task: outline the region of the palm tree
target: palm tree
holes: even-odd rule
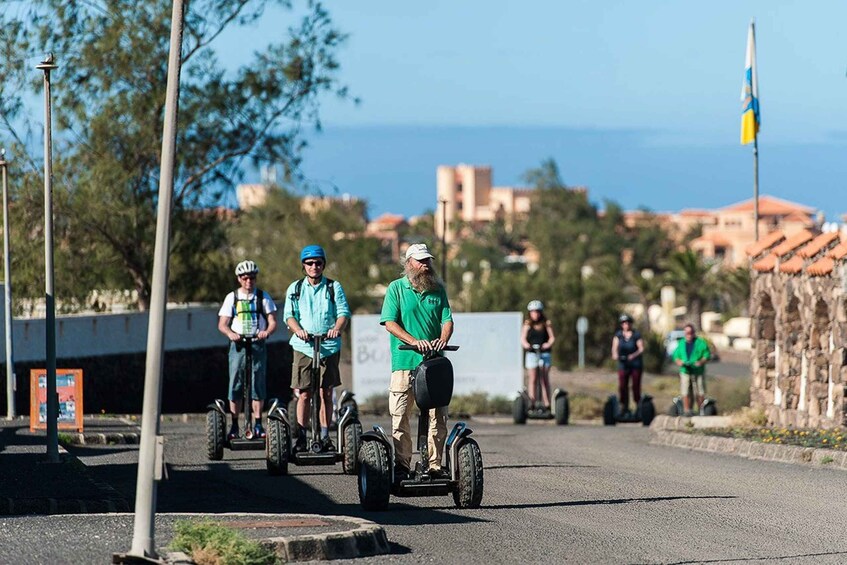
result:
[[[671,285],[685,298],[688,318],[699,328],[703,305],[714,293],[712,272],[713,266],[692,250],[687,250],[672,253],[667,261],[666,270],[666,281]]]

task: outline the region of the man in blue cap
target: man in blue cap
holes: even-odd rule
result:
[[[298,391],[297,417],[299,434],[294,447],[294,451],[304,451],[306,447],[306,430],[308,426],[311,395],[311,369],[313,349],[308,337],[315,335],[326,335],[327,339],[322,341],[320,351],[320,392],[321,402],[320,417],[321,435],[324,451],[332,451],[336,449],[328,433],[328,427],[331,420],[333,388],[341,384],[339,365],[341,345],[340,335],[350,317],[350,311],[343,289],[339,283],[322,275],[326,264],[326,253],[320,245],[308,245],[301,250],[300,259],[306,277],[291,283],[287,290],[284,312],[284,318],[291,333],[290,344],[294,351],[292,375],[292,388]]]

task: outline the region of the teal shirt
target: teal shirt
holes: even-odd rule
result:
[[[380,325],[390,321],[398,323],[404,330],[417,339],[422,340],[432,340],[440,337],[443,324],[452,321],[452,314],[446,292],[443,287],[422,293],[413,288],[406,276],[391,282],[387,290],[382,309]],[[412,370],[422,361],[423,356],[415,351],[407,351],[398,349],[403,342],[392,334],[390,340],[392,372],[400,370]]]
[[[326,277],[322,277],[319,285],[313,286],[308,282],[308,278],[304,277],[301,287],[299,300],[296,309],[292,299],[297,281],[292,282],[286,292],[286,298],[284,310],[284,321],[294,318],[306,332],[312,335],[322,335],[334,327],[338,318],[343,316],[349,318],[350,311],[346,296],[341,285],[337,280],[333,282],[335,301],[333,306],[329,293]],[[290,337],[290,344],[294,350],[311,357],[313,353],[312,344],[304,341],[292,333]],[[323,341],[321,345],[321,357],[327,357],[341,351],[341,337],[335,339]]]
[[[686,342],[684,338],[679,339],[673,357],[674,361],[678,360],[682,360],[684,364],[693,364],[698,361],[703,360],[710,360],[711,354],[707,343],[702,337],[695,337],[693,350],[689,357],[687,353]],[[697,375],[705,375],[705,365],[701,366],[693,367],[690,371],[684,367],[679,367],[682,373]]]

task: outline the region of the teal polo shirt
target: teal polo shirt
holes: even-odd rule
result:
[[[350,318],[350,311],[346,297],[341,284],[337,281],[333,282],[335,305],[330,298],[326,277],[322,277],[318,285],[312,286],[306,276],[302,281],[299,300],[297,305],[293,305],[293,297],[297,281],[292,282],[286,292],[286,300],[284,308],[284,320],[294,317],[302,328],[311,335],[322,335],[334,327],[338,318],[342,316]],[[321,343],[321,357],[325,358],[339,352],[341,348],[341,337],[333,339],[327,339]],[[294,350],[311,357],[313,353],[313,345],[302,340],[292,333],[288,341]]]
[[[403,329],[418,340],[432,340],[440,337],[443,324],[452,321],[452,314],[446,292],[442,286],[434,291],[419,292],[413,288],[406,276],[391,282],[388,287],[383,304],[380,321],[381,326],[390,321],[398,323]],[[422,361],[423,356],[414,350],[407,351],[398,349],[403,342],[392,334],[390,340],[392,371],[405,370],[412,370]]]

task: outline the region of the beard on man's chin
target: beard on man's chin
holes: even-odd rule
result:
[[[415,270],[407,263],[405,267],[405,273],[414,288],[420,291],[430,291],[435,290],[443,286],[442,282],[435,272],[431,269],[425,269]]]

